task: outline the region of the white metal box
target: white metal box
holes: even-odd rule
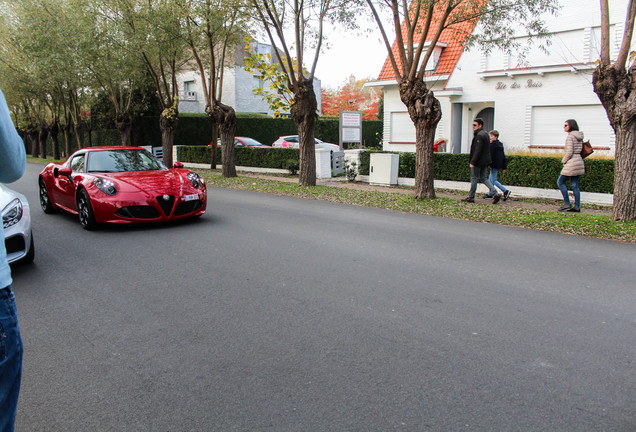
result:
[[[374,153],[370,155],[369,184],[384,185],[397,185],[399,169],[399,155],[390,153]]]

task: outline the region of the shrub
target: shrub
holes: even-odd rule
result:
[[[299,167],[299,160],[290,159],[285,162],[285,169],[287,169],[291,175],[295,175],[298,173]]]
[[[288,160],[299,160],[299,149],[259,148],[235,148],[235,164],[238,166],[244,166],[270,168],[287,169],[286,164]],[[182,162],[211,164],[211,147],[207,146],[178,146],[177,159]],[[217,147],[216,156],[216,164],[222,164],[222,152],[220,147]]]

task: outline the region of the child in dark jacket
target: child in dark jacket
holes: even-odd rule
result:
[[[503,200],[505,201],[511,196],[511,191],[501,184],[497,179],[499,171],[505,171],[507,167],[507,163],[503,145],[499,139],[499,133],[497,130],[493,130],[489,133],[490,141],[490,147],[491,159],[489,180],[493,185],[501,190],[503,194]],[[485,194],[484,198],[493,198],[490,196]]]

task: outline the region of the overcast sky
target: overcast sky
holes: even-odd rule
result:
[[[316,76],[320,79],[323,88],[338,89],[352,74],[358,79],[370,78],[376,80],[387,57],[387,51],[378,31],[361,34],[351,32],[341,32],[329,34],[330,47],[320,55],[316,72]],[[392,36],[389,41],[393,42]]]

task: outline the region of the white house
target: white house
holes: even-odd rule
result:
[[[448,139],[447,152],[469,152],[473,134],[471,125],[474,118],[483,117],[486,130],[497,129],[507,149],[547,152],[561,150],[564,144],[563,121],[571,118],[576,119],[586,138],[590,140],[598,154],[614,154],[615,137],[606,114],[592,87],[592,73],[600,52],[600,6],[598,0],[560,0],[562,7],[557,17],[545,16],[550,33],[550,45],[545,52],[535,42],[523,62],[502,52],[492,52],[487,55],[476,48],[466,52],[452,38],[452,33],[444,32],[436,54],[429,64],[431,74],[426,79],[442,107],[443,115],[436,132],[436,139]],[[385,97],[384,132],[383,149],[389,151],[415,151],[415,131],[405,106],[400,100],[391,64],[387,61],[378,79],[373,85],[384,87]],[[623,32],[627,0],[613,0],[611,6],[612,55],[617,56]]]
[[[222,102],[234,108],[236,112],[252,112],[273,115],[273,111],[263,99],[252,92],[254,88],[268,86],[260,76],[244,69],[243,59],[248,56],[243,46],[237,44],[231,65],[225,68],[222,92]],[[183,113],[200,113],[205,112],[205,99],[202,85],[201,76],[197,70],[186,70],[181,71],[177,78],[180,96],[179,111]],[[251,44],[252,51],[257,54],[270,54],[274,62],[275,60],[271,45],[261,43],[254,41]],[[317,77],[314,81],[314,86],[319,108],[321,104],[321,82]]]

